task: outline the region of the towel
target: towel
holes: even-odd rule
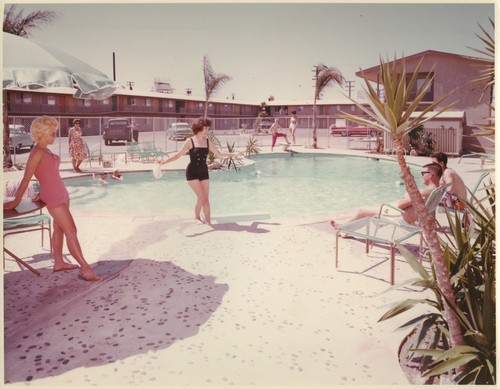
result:
[[[152,170],[153,174],[153,176],[157,179],[161,178],[163,173],[162,172],[161,168],[159,163],[155,163]]]

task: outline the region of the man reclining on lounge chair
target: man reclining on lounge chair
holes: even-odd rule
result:
[[[425,202],[433,190],[439,187],[440,179],[442,175],[442,170],[440,165],[436,163],[432,163],[424,166],[421,172],[422,178],[425,188],[421,189],[420,192]],[[409,224],[414,224],[417,219],[416,211],[407,192],[406,192],[402,199],[395,205],[398,208],[405,211],[402,215],[404,221]],[[354,212],[346,222],[351,222],[366,217],[376,216],[379,214],[380,206],[367,208],[363,207],[356,210]],[[340,227],[341,224],[332,219],[331,224],[334,228]]]

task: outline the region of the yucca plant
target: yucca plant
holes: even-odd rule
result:
[[[432,85],[434,74],[431,70],[417,89],[415,98],[412,93],[420,72],[422,60],[418,64],[407,83],[404,59],[398,61],[395,60],[391,63],[380,60],[380,76],[385,96],[385,101],[380,97],[365,77],[369,108],[364,106],[351,99],[367,116],[366,118],[346,113],[342,113],[342,117],[367,126],[376,128],[391,135],[394,140],[397,160],[401,170],[406,189],[415,208],[418,221],[423,230],[423,234],[428,246],[437,283],[445,298],[443,313],[450,332],[451,342],[455,346],[464,344],[462,331],[459,320],[454,311],[455,304],[455,297],[451,286],[449,272],[436,230],[436,224],[434,215],[428,213],[423,199],[404,156],[403,136],[413,129],[452,107],[456,102],[447,105],[434,111],[450,95],[446,95],[429,105],[422,111],[417,114],[416,111],[426,93]]]
[[[239,158],[237,157],[228,157],[223,159],[222,158],[221,163],[222,165],[227,167],[229,171],[230,170],[232,166],[237,172],[238,170],[237,164],[241,165],[242,164]],[[226,148],[227,146],[228,153],[234,153],[235,151],[235,146],[234,142],[231,144],[228,143],[230,142],[226,142]]]
[[[447,381],[462,384],[485,384],[492,385],[496,383],[496,276],[495,186],[491,183],[484,188],[485,196],[472,202],[466,202],[466,212],[474,222],[471,226],[464,222],[464,214],[446,210],[450,229],[450,233],[440,240],[445,254],[445,260],[449,270],[456,300],[454,311],[464,329],[464,344],[453,346],[448,343],[450,335],[443,315],[446,298],[439,286],[434,272],[428,272],[414,256],[403,246],[399,247],[406,260],[416,272],[417,277],[402,283],[431,290],[436,298],[410,299],[401,302],[385,314],[379,321],[391,318],[420,304],[427,304],[432,311],[421,315],[404,324],[401,328],[418,325],[414,337],[414,343],[410,345],[411,358],[415,361],[420,361],[419,369],[423,377],[448,376]]]
[[[260,148],[257,146],[258,142],[259,141],[252,136],[248,139],[246,146],[245,154],[248,156],[250,156],[255,155],[260,153]]]

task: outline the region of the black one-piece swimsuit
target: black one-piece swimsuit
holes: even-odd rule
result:
[[[186,177],[187,181],[196,180],[205,180],[209,179],[209,175],[207,163],[207,158],[209,151],[209,147],[195,147],[193,140],[190,138],[193,147],[189,150],[190,162],[186,169]]]

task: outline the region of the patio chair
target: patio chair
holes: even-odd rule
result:
[[[155,160],[154,156],[151,152],[147,151],[144,151],[137,142],[126,142],[127,153],[128,157],[129,158],[133,161],[138,160],[142,162],[152,162]]]
[[[89,167],[92,167],[92,160],[96,160],[100,162],[102,159],[102,154],[101,154],[99,149],[90,150],[90,149],[87,143],[86,142],[84,143],[86,148],[87,156],[86,165],[87,163],[91,166]],[[93,148],[96,146],[100,146],[98,145],[94,145]]]
[[[169,155],[160,148],[155,146],[153,142],[149,141],[145,141],[143,142],[142,143],[142,151],[148,153],[149,153],[156,158],[161,157],[162,160],[164,158],[163,157]]]
[[[41,243],[44,248],[44,231],[47,231],[49,240],[50,253],[52,253],[52,246],[51,237],[52,233],[51,226],[51,218],[40,210],[39,214],[32,214],[32,215],[16,217],[3,220],[3,244],[4,248],[3,253],[3,265],[5,269],[5,255],[6,253],[12,256],[16,261],[20,262],[35,274],[40,275],[40,273],[24,262],[17,259],[17,256],[7,249],[5,244],[5,240],[8,235],[20,234],[30,232],[41,231]]]
[[[347,235],[364,239],[366,244],[366,253],[369,253],[369,247],[375,242],[383,244],[388,244],[390,248],[390,282],[393,286],[395,278],[395,251],[397,244],[401,243],[416,235],[420,235],[419,254],[421,260],[423,241],[422,229],[420,226],[406,223],[402,217],[398,218],[388,216],[383,210],[387,207],[391,209],[397,214],[402,215],[406,212],[389,204],[382,204],[380,208],[378,216],[367,217],[336,227],[336,235],[335,264],[337,269],[339,264],[338,255],[338,243],[340,234],[343,233]],[[433,190],[426,201],[426,208],[428,213],[434,215],[439,204],[448,186],[444,185]]]

